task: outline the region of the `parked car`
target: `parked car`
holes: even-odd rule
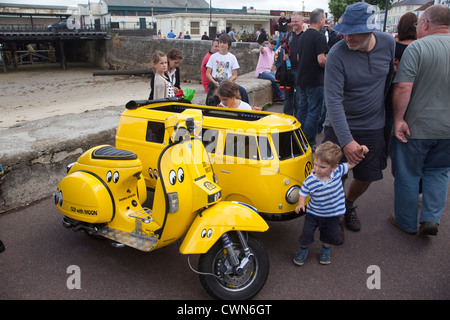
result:
[[[78,31],[80,28],[80,23],[75,19],[64,19],[57,23],[52,24],[47,27],[48,30],[52,32],[72,31]]]

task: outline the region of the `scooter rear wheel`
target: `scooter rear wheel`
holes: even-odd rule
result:
[[[249,234],[247,244],[254,258],[246,267],[241,274],[235,273],[228,260],[228,256],[220,240],[206,253],[200,256],[199,261],[200,281],[205,290],[213,297],[217,299],[230,300],[244,300],[249,299],[256,295],[264,286],[268,276],[269,270],[269,259],[266,250],[260,241]],[[244,251],[238,237],[235,233],[229,233],[233,243],[233,250],[238,253],[240,261],[244,256]]]

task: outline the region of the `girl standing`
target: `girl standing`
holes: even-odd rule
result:
[[[151,100],[171,97],[175,97],[174,92],[173,85],[167,77],[166,73],[168,66],[167,57],[164,53],[160,51],[156,51],[152,57],[154,76],[151,81],[151,91],[149,99]]]
[[[180,71],[179,66],[182,60],[183,60],[183,56],[181,51],[177,49],[173,49],[168,52],[167,53],[168,64],[167,73],[170,80],[174,88],[174,92],[176,96],[180,91],[181,89],[180,82]]]

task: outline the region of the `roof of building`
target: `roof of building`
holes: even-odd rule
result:
[[[392,7],[404,6],[413,5],[418,6],[416,5],[421,6],[430,1],[428,0],[403,0],[405,1],[400,1],[393,4],[392,3]]]
[[[12,8],[31,9],[48,9],[61,10],[65,10],[70,7],[74,7],[75,6],[48,5],[28,4],[5,3],[4,3],[0,3],[0,8]]]
[[[166,7],[185,8],[187,3],[187,8],[209,8],[209,4],[204,0],[154,0],[129,0],[125,1],[121,0],[104,0],[108,6],[119,7],[147,7],[145,8],[151,7],[152,3],[154,7]]]

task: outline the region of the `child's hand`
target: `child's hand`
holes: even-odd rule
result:
[[[361,145],[362,150],[363,154],[367,154],[369,151],[368,147],[365,145]]]
[[[368,153],[369,151],[368,147],[365,145],[360,145],[359,147],[359,151],[363,156],[364,159],[364,155]],[[355,167],[358,163],[353,163],[355,162],[348,161],[348,165],[349,169],[351,169]]]
[[[295,210],[295,211],[298,215],[300,212],[300,211],[305,212],[305,206],[303,205],[298,205]]]

